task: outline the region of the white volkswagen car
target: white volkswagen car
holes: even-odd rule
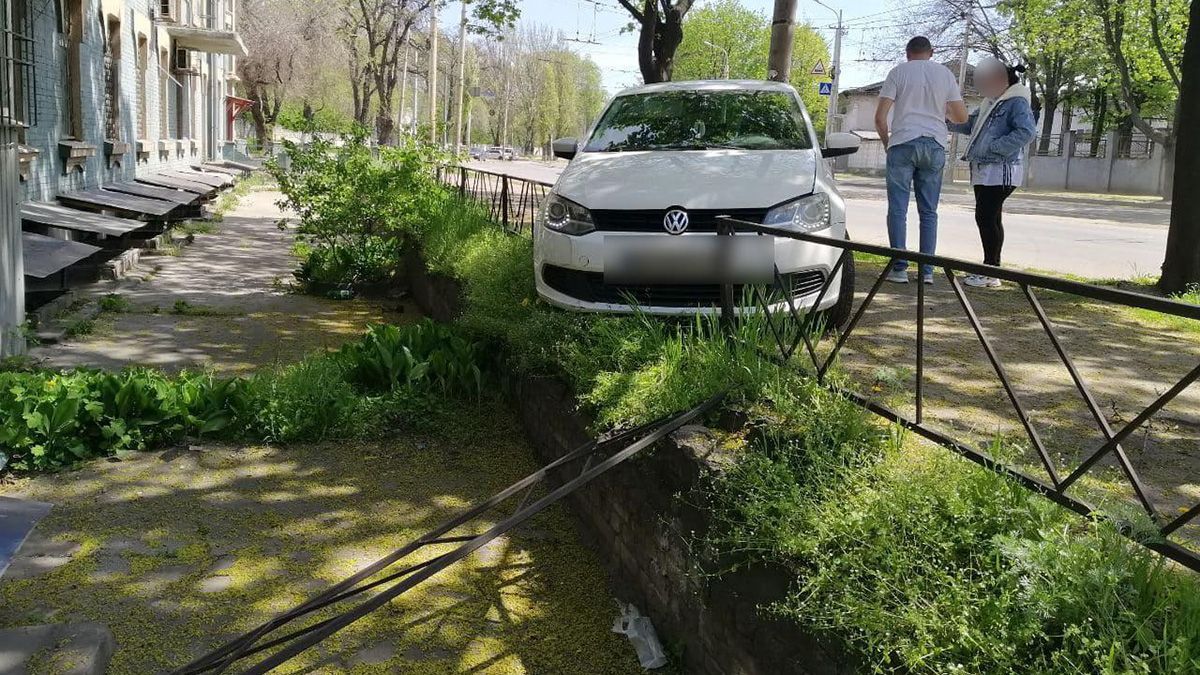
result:
[[[845,207],[824,158],[852,153],[858,148],[857,136],[831,133],[825,148],[819,148],[809,116],[794,88],[778,82],[718,80],[653,84],[623,91],[609,103],[586,140],[560,139],[553,143],[555,155],[570,160],[545,202],[540,224],[534,228],[536,285],[540,296],[555,305],[573,310],[623,312],[637,308],[653,314],[686,314],[718,308],[721,279],[745,284],[769,280],[776,267],[793,292],[797,308],[809,310],[841,251],[837,248],[768,236],[737,234],[733,254],[714,253],[720,215],[838,238],[845,237]],[[817,310],[829,310],[836,324],[848,313],[853,284],[853,266],[839,273]]]

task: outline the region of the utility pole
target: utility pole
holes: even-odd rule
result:
[[[401,81],[400,92],[398,99],[396,126],[397,134],[403,127],[403,115],[405,103],[409,64],[410,46],[406,40]]]
[[[775,0],[771,29],[768,62],[768,79],[774,81],[785,82],[789,81],[796,6],[796,0]]]
[[[959,65],[958,82],[961,91],[964,88],[968,69],[968,61],[972,23],[971,17],[969,13],[964,12],[963,18],[965,24]],[[944,171],[944,179],[952,183],[954,178],[955,169],[958,159],[958,134],[951,134],[949,152]]]
[[[455,135],[455,152],[461,152],[463,137],[463,119],[465,92],[465,62],[467,15],[467,5],[466,0],[461,0],[461,13],[459,31],[459,47],[457,55],[458,61],[458,84]]]
[[[437,97],[438,61],[438,34],[437,1],[430,2],[431,18],[431,42],[428,78],[430,110],[430,142],[436,144],[438,123],[436,107]]]
[[[505,42],[502,48],[502,61],[505,67],[505,73],[503,90],[504,94],[501,133],[501,147],[508,147],[509,108],[509,104],[511,89],[511,77],[513,65],[509,58],[508,42]]]
[[[837,98],[839,93],[841,44],[844,31],[843,14],[841,9],[835,9],[818,0],[813,0],[819,5],[836,13],[837,23],[835,30],[834,50],[830,73],[832,82],[827,112],[827,118],[825,132],[827,141],[830,133],[835,131],[836,119],[838,108]]]

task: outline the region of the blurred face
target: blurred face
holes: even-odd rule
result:
[[[978,74],[977,78],[980,91],[985,97],[992,98],[996,98],[1003,94],[1009,87],[1007,73],[1004,68],[995,68]]]

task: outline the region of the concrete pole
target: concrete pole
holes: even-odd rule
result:
[[[780,82],[789,82],[794,26],[794,20],[796,9],[796,0],[775,0],[771,29],[768,62],[768,79]]]
[[[467,15],[467,5],[466,0],[461,1],[461,14],[459,30],[459,46],[457,54],[458,64],[458,78],[457,107],[455,119],[455,152],[461,152],[463,143],[463,121],[465,90],[465,62]]]
[[[827,142],[830,133],[837,132],[837,125],[836,119],[838,108],[838,102],[840,75],[840,62],[842,38],[844,30],[842,18],[843,14],[840,8],[837,12],[838,22],[836,28],[831,76],[832,82],[825,131]]]
[[[965,24],[959,65],[958,82],[960,90],[964,88],[967,74],[971,30],[972,24],[970,14],[963,14]],[[949,149],[944,171],[944,179],[952,183],[959,154],[958,149],[958,134],[951,134]]]
[[[436,144],[438,123],[437,109],[438,49],[438,21],[437,4],[436,0],[430,4],[431,18],[431,43],[428,80],[430,109],[429,119],[430,123],[430,142]]]
[[[403,127],[403,116],[406,94],[408,75],[410,47],[406,40],[401,81],[400,91],[397,104],[397,115],[395,128],[397,134]]]

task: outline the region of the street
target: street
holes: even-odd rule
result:
[[[1029,269],[1101,279],[1157,275],[1165,250],[1169,210],[1161,204],[1018,192],[1006,204],[1004,222],[1006,233],[1004,264]],[[885,246],[888,242],[885,224],[887,205],[882,177],[840,176],[841,189],[847,201],[847,223],[853,239]],[[945,188],[939,213],[939,254],[974,261],[982,256],[973,213],[973,199],[969,186],[958,184]],[[470,167],[546,182],[555,182],[566,162],[488,161],[469,163]],[[917,217],[914,200],[909,211],[909,247],[916,247],[918,240]]]

